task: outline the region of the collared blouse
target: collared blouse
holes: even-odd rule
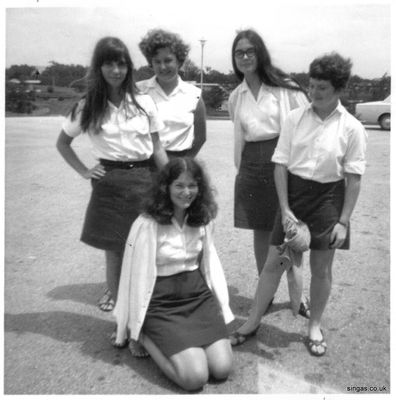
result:
[[[198,258],[203,246],[204,227],[192,227],[185,223],[181,227],[173,217],[170,225],[158,225],[157,236],[157,251],[156,256],[157,276],[168,276],[187,271],[192,271],[198,268]]]
[[[303,92],[279,87],[271,87],[262,83],[256,100],[247,84],[246,80],[245,80],[231,93],[228,103],[229,111],[231,119],[234,123],[234,159],[236,167],[239,168],[241,155],[245,141],[255,142],[272,139],[279,136],[282,127],[285,119],[289,111],[303,105],[308,104],[308,100]]]
[[[345,173],[351,173],[361,175],[365,172],[366,160],[365,156],[367,143],[367,134],[362,124],[345,109],[339,101],[338,107],[323,121],[314,111],[311,105],[294,110],[289,115],[286,120],[273,156],[272,161],[279,164],[285,165],[290,172],[304,179],[312,180],[322,183],[333,182],[343,179]]]
[[[123,259],[117,301],[113,312],[117,322],[117,342],[121,343],[126,337],[129,330],[131,338],[137,340],[139,336],[151,298],[154,289],[157,273],[156,257],[157,253],[157,237],[159,225],[153,218],[141,214],[133,224],[126,243]],[[232,321],[234,317],[229,305],[229,295],[223,269],[213,242],[213,222],[204,227],[204,234],[202,238],[202,257],[199,267],[209,288],[213,293],[219,304],[226,324]]]
[[[159,133],[161,142],[165,149],[169,151],[181,151],[191,149],[194,138],[194,113],[201,95],[201,90],[192,84],[185,82],[179,77],[177,87],[168,95],[166,94],[156,80],[155,76],[147,80],[137,82],[137,86],[142,93],[150,95],[157,107],[159,115],[165,126]]]
[[[99,158],[116,161],[141,161],[150,158],[153,152],[153,145],[150,133],[157,132],[163,128],[163,123],[159,117],[153,100],[148,95],[136,95],[136,100],[142,108],[146,111],[147,115],[145,114],[134,105],[128,94],[126,100],[121,102],[120,106],[117,107],[109,101],[106,113],[102,123],[100,132],[96,133],[88,130],[88,134],[92,144],[92,152],[95,158]],[[80,123],[84,100],[81,100],[76,113],[76,117],[72,122],[70,114],[64,121],[62,127],[63,131],[69,136],[74,138],[82,133]]]

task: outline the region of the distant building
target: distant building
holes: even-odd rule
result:
[[[8,83],[12,84],[17,85],[21,84],[21,81],[18,79],[15,78],[8,80]]]

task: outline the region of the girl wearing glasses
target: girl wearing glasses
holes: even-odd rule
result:
[[[231,94],[229,100],[229,112],[234,125],[234,155],[235,165],[238,170],[235,183],[234,214],[234,227],[253,230],[254,250],[258,273],[260,274],[267,257],[270,236],[273,226],[278,203],[273,174],[274,170],[274,165],[271,160],[284,120],[290,110],[308,103],[307,97],[299,85],[279,69],[272,65],[270,55],[261,37],[254,30],[241,30],[235,38],[232,47],[232,63],[234,71],[241,83]]]

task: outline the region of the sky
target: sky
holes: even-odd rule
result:
[[[200,39],[206,39],[203,49],[203,65],[227,73],[232,70],[230,53],[232,42],[238,29],[252,28],[261,34],[270,52],[274,64],[288,72],[307,72],[310,62],[317,56],[333,51],[352,59],[353,65],[352,73],[368,79],[377,78],[391,73],[391,1],[371,0],[313,1],[259,0],[203,0],[197,1],[186,0],[72,1],[49,0],[7,1],[3,2],[5,21],[5,66],[24,64],[39,66],[47,66],[51,60],[63,64],[77,64],[88,66],[94,46],[101,37],[109,35],[120,37],[129,48],[136,68],[147,64],[137,44],[149,29],[160,27],[178,33],[191,47],[190,58],[200,68],[202,49]]]

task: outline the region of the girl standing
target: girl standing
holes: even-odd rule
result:
[[[232,47],[232,64],[235,73],[242,83],[231,93],[229,100],[229,109],[231,118],[234,123],[234,154],[235,164],[238,170],[235,183],[234,210],[234,227],[253,230],[254,252],[259,275],[267,257],[270,237],[278,204],[274,180],[274,166],[270,161],[278,140],[281,128],[288,113],[291,109],[309,103],[302,89],[283,72],[272,65],[270,55],[261,37],[254,30],[241,30],[235,38]]]
[[[188,56],[189,47],[177,34],[159,29],[155,29],[148,32],[139,45],[141,50],[156,75],[151,78],[137,83],[138,87],[142,92],[151,96],[157,106],[159,114],[165,125],[164,129],[160,131],[160,138],[165,149],[170,157],[195,157],[206,140],[206,132],[205,105],[201,96],[201,90],[195,86],[182,80],[178,73]]]
[[[106,277],[108,289],[98,306],[104,311],[112,311],[117,294],[122,256],[126,239],[131,225],[140,213],[142,197],[151,182],[151,171],[153,167],[152,156],[158,168],[167,162],[167,156],[162,147],[157,132],[164,126],[156,114],[155,105],[149,96],[138,95],[133,79],[133,64],[127,48],[120,39],[113,37],[104,37],[96,44],[88,76],[88,86],[86,94],[75,106],[64,122],[57,143],[57,148],[68,164],[85,179],[90,179],[93,189],[86,213],[81,239],[85,243],[105,251],[106,265]],[[90,169],[81,161],[71,145],[75,137],[84,132],[87,133],[91,141],[94,156],[99,162]]]
[[[300,220],[307,224],[311,235],[310,250],[310,261],[311,275],[310,294],[311,306],[306,345],[312,356],[323,356],[327,350],[327,345],[322,328],[322,317],[329,298],[332,284],[332,267],[336,249],[349,249],[350,241],[350,220],[360,192],[361,178],[366,168],[367,133],[361,123],[341,105],[340,97],[347,85],[351,72],[352,63],[335,52],[317,58],[310,63],[309,72],[310,79],[309,90],[312,101],[310,105],[292,111],[286,120],[272,159],[275,164],[275,180],[281,208],[276,217],[267,261],[259,280],[251,312],[247,321],[231,335],[232,344],[238,345],[255,335],[260,325],[261,318],[278,286],[284,270],[279,264],[279,253],[277,248],[283,241],[287,225]]]

